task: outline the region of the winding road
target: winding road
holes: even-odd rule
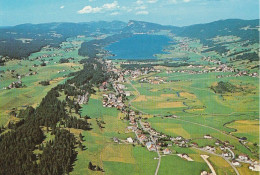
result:
[[[208,151],[205,150],[200,148],[192,147],[195,149],[208,153],[222,158],[233,168],[236,174],[236,175],[240,175],[240,174],[234,165],[226,158],[221,155],[219,155],[215,153]]]

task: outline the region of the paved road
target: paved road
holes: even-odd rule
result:
[[[209,151],[203,150],[205,149],[197,148],[193,147],[193,148],[198,150],[203,151],[216,156],[221,157],[229,164],[230,164],[230,165],[234,170],[236,174],[236,175],[240,175],[240,174],[234,165],[227,159],[221,155],[219,155],[215,153]]]
[[[155,175],[157,175],[160,167],[161,160],[161,156],[159,152],[157,145],[156,147],[156,142],[152,136],[152,135],[149,131],[151,141],[155,144],[157,155],[158,153],[158,158],[159,158],[157,166],[155,173]],[[146,130],[141,121],[140,119],[139,122],[143,130]]]
[[[226,148],[228,151],[229,149],[229,151],[232,155],[232,159],[236,158],[235,157],[235,154],[234,153],[230,148]]]
[[[155,173],[155,175],[159,174],[158,173],[161,161],[161,156],[157,148],[156,147],[157,151],[157,152],[159,159]]]
[[[213,167],[209,161],[207,159],[210,157],[207,155],[200,155],[207,164],[209,167],[213,175],[217,175]]]

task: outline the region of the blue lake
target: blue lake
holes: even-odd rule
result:
[[[144,34],[142,35],[135,35],[129,38],[127,38],[120,40],[105,47],[106,50],[110,51],[110,53],[116,55],[108,58],[110,59],[155,59],[154,54],[157,54],[164,53],[163,50],[165,46],[169,45],[169,41],[172,41],[167,36],[159,35],[148,35]]]

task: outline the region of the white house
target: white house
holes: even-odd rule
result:
[[[253,171],[258,171],[259,173],[260,169],[260,165],[253,165],[249,166],[249,169]]]
[[[127,142],[132,143],[133,143],[133,140],[130,136],[128,139],[127,137]]]
[[[204,138],[207,139],[212,139],[212,137],[211,136],[207,134],[208,135],[204,135]]]
[[[236,166],[240,166],[240,163],[237,161],[232,161],[232,165]]]
[[[242,161],[246,161],[250,159],[249,158],[248,155],[244,154],[240,154],[238,158]]]
[[[223,153],[222,155],[225,157],[231,157],[231,154],[229,153]]]
[[[166,154],[170,154],[172,152],[167,148],[163,150],[163,152],[166,156]]]
[[[128,91],[125,91],[125,94],[127,97],[131,95],[132,94]]]

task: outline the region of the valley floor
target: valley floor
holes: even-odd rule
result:
[[[254,76],[255,70],[250,70],[246,76],[233,71],[229,63],[217,64],[212,61],[225,59],[217,53],[210,52],[202,53],[203,47],[198,41],[185,38],[175,38],[179,44],[169,47],[169,53],[156,55],[162,60],[171,57],[181,58],[189,56],[194,66],[167,67],[167,65],[158,65],[147,68],[123,69],[124,61],[105,61],[108,71],[117,73],[118,78],[105,82],[99,87],[95,87],[96,93],[90,95],[87,104],[81,104],[80,116],[90,116],[91,130],[85,130],[63,127],[75,135],[77,139],[82,135],[84,139],[82,143],[86,149],[75,148],[78,154],[71,174],[79,175],[88,174],[145,174],[149,175],[192,174],[209,173],[221,175],[232,174],[242,175],[249,174],[258,174],[259,168],[259,83],[258,76]],[[62,44],[60,49],[48,48],[43,48],[40,52],[32,54],[29,59],[20,61],[14,60],[8,61],[3,68],[4,72],[1,77],[0,92],[0,124],[7,128],[10,123],[15,123],[21,119],[17,117],[20,110],[30,106],[36,107],[51,89],[71,78],[66,75],[83,69],[79,61],[85,58],[78,55],[78,50],[82,42],[89,40],[91,38],[72,38]],[[231,83],[225,85],[234,90],[223,93],[218,93],[220,81]],[[22,80],[23,87],[6,89],[11,83]],[[103,171],[94,171],[89,168],[89,162],[102,167]],[[58,63],[62,57],[71,57],[68,63]],[[243,68],[243,62],[233,62],[236,68]],[[50,81],[50,85],[44,86],[38,83],[44,80]],[[53,137],[50,133],[44,132],[46,136],[45,142]],[[184,42],[188,48],[180,47]],[[47,62],[46,66],[41,66],[41,62]],[[64,93],[59,99],[66,99]],[[254,63],[250,62],[247,66],[252,67]],[[109,84],[113,87],[109,88],[103,84]],[[40,154],[38,149],[34,154]],[[200,63],[199,67],[193,63]],[[251,46],[254,50],[256,46]],[[221,71],[217,68],[221,66]]]

